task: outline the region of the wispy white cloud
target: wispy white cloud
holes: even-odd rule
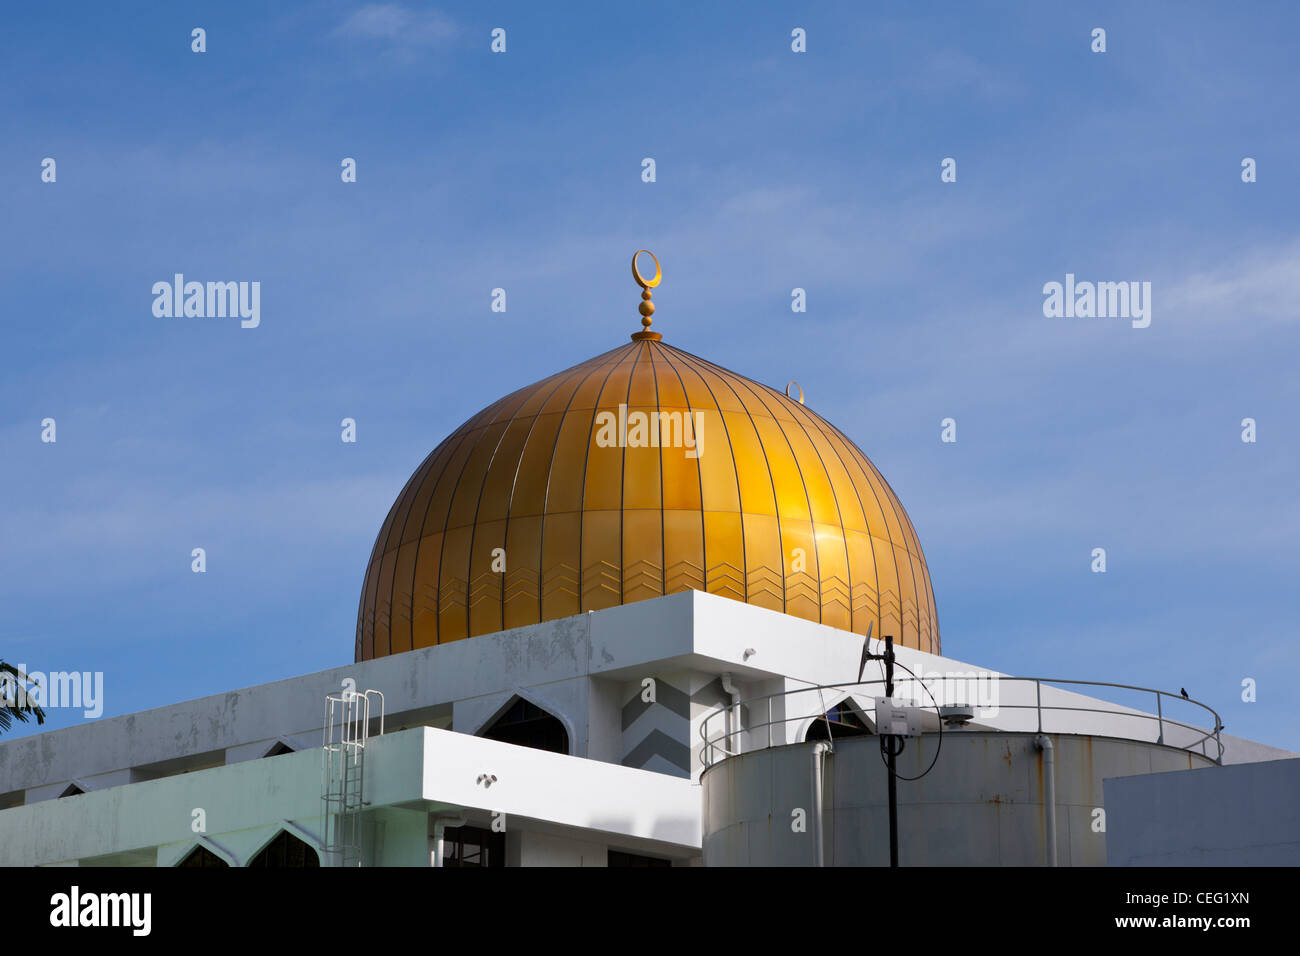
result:
[[[413,10],[395,3],[376,3],[365,5],[351,14],[336,30],[337,35],[371,40],[384,41],[406,48],[436,45],[456,35],[456,24],[437,10]]]
[[[1292,321],[1300,317],[1300,241],[1285,246],[1253,249],[1229,262],[1223,262],[1212,268],[1194,270],[1172,282],[1166,296],[1168,309],[1192,319],[1210,319],[1236,322],[1246,317],[1263,321]]]

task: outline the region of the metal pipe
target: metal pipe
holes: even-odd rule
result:
[[[739,713],[740,699],[739,692],[732,680],[732,675],[729,671],[721,675],[721,686],[728,695],[731,703],[728,711],[726,732],[728,743],[728,751],[732,754],[739,753],[740,711]],[[735,733],[737,743],[733,746],[732,737]]]
[[[825,763],[825,756],[831,749],[827,742],[817,742],[813,748],[813,806],[815,863],[816,867],[824,867],[824,862],[823,779]]]
[[[1056,822],[1055,763],[1053,742],[1047,735],[1039,734],[1034,739],[1035,745],[1043,752],[1044,772],[1044,793],[1048,863],[1052,867],[1058,866]]]

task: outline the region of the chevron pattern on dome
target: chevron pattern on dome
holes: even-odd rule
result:
[[[410,478],[381,527],[366,571],[359,611],[355,655],[362,660],[686,590],[699,589],[857,633],[893,634],[903,645],[939,652],[939,630],[929,573],[914,528],[898,499],[874,465],[840,431],[797,400],[663,342],[656,332],[642,331],[629,343],[512,393],[472,417],[435,448]]]

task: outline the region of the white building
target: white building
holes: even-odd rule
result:
[[[353,662],[321,672],[0,743],[0,863],[11,866],[104,864],[149,866],[881,864],[889,860],[886,778],[873,701],[885,695],[875,660],[858,683],[866,634],[895,638],[900,697],[915,696],[920,722],[897,761],[897,791],[901,863],[1102,865],[1108,862],[1300,862],[1300,825],[1294,805],[1300,762],[1269,765],[1270,794],[1250,794],[1252,811],[1187,849],[1179,820],[1207,811],[1203,803],[1173,800],[1171,787],[1245,799],[1257,776],[1225,766],[1296,756],[1221,733],[1215,712],[1176,696],[1130,689],[1015,678],[942,656],[935,600],[916,532],[893,491],[857,447],[799,401],[667,345],[649,327],[651,281],[641,274],[644,326],[631,343],[500,399],[457,430],[416,470],[381,528],[363,583]]]

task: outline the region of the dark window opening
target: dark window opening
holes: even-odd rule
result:
[[[563,724],[555,717],[528,701],[519,697],[485,734],[485,738],[555,753],[569,754],[569,740]]]
[[[224,868],[230,866],[227,862],[206,848],[201,845],[196,847],[180,862],[175,866],[193,868]]]
[[[835,739],[868,735],[872,732],[856,709],[846,701],[832,707],[823,715],[814,720],[805,737],[806,741],[825,740],[832,737]]]
[[[307,844],[286,831],[282,831],[259,852],[248,865],[249,867],[272,868],[317,868],[320,864],[317,852]]]
[[[85,791],[75,784],[70,784],[59,796],[61,798],[84,794]]]
[[[505,833],[472,826],[446,828],[443,837],[443,867],[467,867],[500,868],[505,866]]]
[[[272,757],[296,752],[293,749],[282,742],[277,742],[273,747],[264,754],[264,757]]]
[[[651,857],[610,849],[608,853],[608,867],[671,867],[671,860]]]

